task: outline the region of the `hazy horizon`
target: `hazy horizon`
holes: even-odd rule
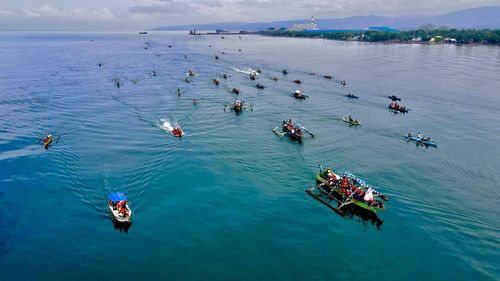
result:
[[[353,16],[362,16],[373,15],[382,16],[435,15],[470,8],[500,5],[500,0],[486,0],[434,1],[426,0],[415,3],[411,1],[395,0],[383,0],[375,2],[366,0],[346,0],[334,1],[322,0],[300,1],[270,0],[189,0],[185,1],[175,0],[125,0],[121,1],[101,0],[89,0],[84,3],[70,3],[60,0],[50,0],[42,3],[32,0],[19,0],[19,1],[0,4],[0,30],[87,31],[130,31],[142,29],[149,29],[161,26],[231,22],[263,22],[296,19],[306,19],[312,16],[319,18],[343,18]]]

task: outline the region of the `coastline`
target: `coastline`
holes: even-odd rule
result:
[[[460,46],[464,45],[471,46],[500,46],[500,42],[486,42],[488,41],[477,42],[472,40],[462,41],[447,41],[443,40],[439,41],[434,41],[430,40],[426,41],[420,40],[401,40],[397,39],[383,40],[363,40],[364,33],[332,33],[328,32],[315,34],[304,32],[280,32],[258,31],[251,34],[256,34],[268,37],[285,37],[294,38],[317,39],[332,40],[336,41],[353,42],[373,43],[380,44],[406,44],[410,45],[414,44],[419,45],[453,45]],[[344,35],[342,36],[333,36],[331,35]],[[360,37],[359,39],[355,39],[356,37]],[[493,31],[498,33],[498,30]],[[392,33],[393,35],[398,33]]]

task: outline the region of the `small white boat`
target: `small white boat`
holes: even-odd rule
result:
[[[114,192],[109,195],[108,206],[110,210],[114,220],[120,223],[129,223],[133,220],[131,220],[132,216],[132,212],[128,205],[127,200],[127,198],[123,193],[119,192]]]

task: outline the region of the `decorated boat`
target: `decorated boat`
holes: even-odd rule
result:
[[[323,172],[320,165],[320,172],[316,177],[317,185],[305,191],[333,210],[342,215],[345,215],[342,209],[347,206],[354,206],[359,209],[365,211],[375,213],[379,210],[385,210],[384,201],[388,201],[388,197],[375,190],[373,187],[369,186],[361,179],[348,172],[341,173],[337,174],[329,168]]]

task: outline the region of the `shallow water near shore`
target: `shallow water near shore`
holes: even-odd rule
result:
[[[109,278],[188,280],[371,280],[376,276],[385,280],[500,280],[500,179],[499,172],[500,110],[500,48],[491,46],[415,45],[395,45],[254,36],[190,36],[182,34],[28,33],[0,32],[0,270],[1,280],[93,280]],[[391,198],[379,216],[384,222],[379,228],[357,217],[342,218],[303,191],[313,185],[319,162],[341,171],[350,171]],[[106,204],[108,193],[121,190],[128,196],[134,222],[127,231],[113,227]],[[276,136],[271,130],[287,118],[295,118],[315,134],[314,138],[306,136],[301,144]],[[438,143],[437,148],[419,147],[402,139],[409,131],[430,136]],[[241,96],[253,109],[237,114],[223,107],[237,97],[230,90],[235,87],[241,89]],[[397,95],[411,112],[395,115],[388,111],[389,95]],[[36,141],[48,132],[61,139],[46,150]],[[172,137],[167,128],[179,124],[187,134],[181,139]],[[348,127],[341,119],[349,114],[363,122],[361,127]],[[300,102],[289,95],[299,88],[310,98]],[[250,68],[263,70],[254,82],[245,73]],[[196,73],[190,84],[183,81],[189,68]],[[361,97],[355,101],[345,98],[347,92]],[[124,84],[118,89],[113,84],[114,77]],[[256,82],[267,86],[263,91],[255,88]],[[285,77],[280,70],[286,66],[290,72]],[[217,76],[221,82],[217,87],[211,81]],[[224,72],[231,76],[227,80],[221,79]],[[321,77],[328,74],[335,77],[331,80]],[[303,82],[300,86],[293,83],[296,78]],[[337,81],[348,80],[344,88]]]

